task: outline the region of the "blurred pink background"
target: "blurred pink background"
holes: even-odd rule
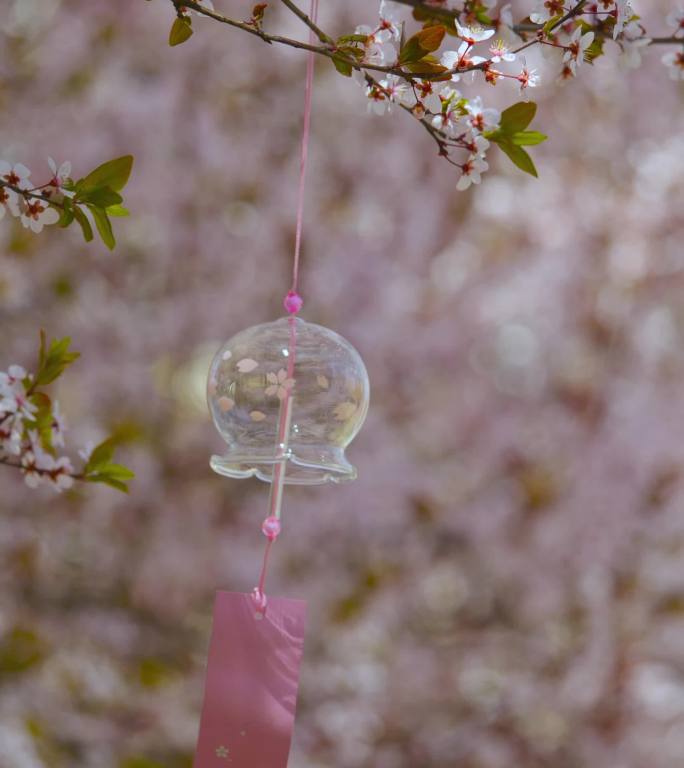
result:
[[[363,92],[322,60],[317,62],[303,266],[304,317],[343,333],[362,353],[371,377],[372,401],[366,425],[348,452],[360,479],[347,486],[287,490],[284,533],[273,553],[270,592],[308,601],[310,613],[291,768],[674,768],[684,756],[684,388],[684,132],[684,94],[659,61],[664,49],[646,51],[643,69],[625,73],[610,54],[562,89],[541,57],[529,56],[546,81],[532,94],[541,106],[534,126],[551,137],[534,151],[540,180],[523,175],[499,152],[481,187],[458,194],[455,169],[440,161],[428,136],[405,115],[367,117]],[[119,245],[112,255],[100,243],[84,244],[76,228],[33,235],[7,219],[0,224],[0,366],[34,363],[40,326],[54,336],[70,335],[83,356],[66,374],[56,392],[71,427],[66,441],[72,452],[114,429],[128,439],[120,454],[138,475],[128,497],[103,487],[79,487],[63,495],[27,489],[16,471],[0,467],[0,766],[13,768],[187,768],[195,747],[214,589],[250,590],[257,578],[268,487],[256,481],[229,481],[210,472],[208,457],[223,446],[203,402],[206,373],[213,351],[237,330],[278,317],[291,263],[305,58],[200,18],[187,45],[167,48],[173,10],[164,0],[11,0],[0,9],[0,156],[48,174],[46,156],[72,160],[76,177],[111,158],[131,151],[137,159],[126,199],[133,216],[115,222]],[[376,3],[322,1],[321,24],[334,35],[375,20]],[[665,34],[664,17],[672,2],[635,2],[655,34]],[[303,39],[303,27],[272,2],[269,25]],[[485,100],[505,106],[518,98],[506,85],[479,87]],[[222,0],[220,10],[247,19],[250,3]]]

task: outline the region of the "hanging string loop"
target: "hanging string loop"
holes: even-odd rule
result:
[[[303,301],[298,292],[300,260],[303,225],[305,184],[310,132],[314,67],[315,53],[310,51],[307,57],[304,109],[297,205],[295,245],[291,286],[284,299],[283,303],[286,310],[290,315],[290,337],[287,373],[288,378],[293,378],[296,355],[296,315],[302,309]],[[264,590],[270,551],[281,530],[281,506],[287,456],[287,446],[292,406],[292,395],[288,389],[281,403],[278,436],[279,452],[282,458],[274,466],[271,487],[270,513],[262,525],[262,531],[267,538],[258,586],[254,588],[252,595],[258,616],[264,617],[267,606],[267,598]],[[313,23],[317,24],[318,8],[318,0],[311,0],[310,18]],[[316,39],[313,30],[309,29],[309,42],[313,45]]]

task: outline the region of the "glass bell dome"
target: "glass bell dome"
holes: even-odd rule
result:
[[[211,457],[211,466],[217,473],[234,478],[256,477],[271,483],[276,465],[284,465],[283,483],[309,485],[355,480],[356,470],[345,457],[345,449],[359,431],[367,414],[369,399],[369,383],[366,369],[360,355],[343,337],[326,328],[291,316],[249,328],[231,338],[217,353],[211,365],[208,380],[208,403],[216,427],[228,445],[227,454]]]

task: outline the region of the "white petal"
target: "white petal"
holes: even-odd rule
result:
[[[24,165],[20,163],[16,163],[14,167],[14,172],[23,179],[27,179],[31,176],[31,171]]]
[[[40,219],[42,225],[50,225],[55,223],[59,220],[60,216],[55,208],[49,207],[41,214]]]
[[[244,358],[237,363],[237,367],[240,372],[244,373],[248,373],[254,370],[258,367],[258,362],[250,358]]]

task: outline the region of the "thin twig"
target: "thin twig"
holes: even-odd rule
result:
[[[64,208],[63,204],[56,201],[46,195],[33,191],[29,191],[2,180],[0,180],[0,187],[5,187],[26,198],[40,199],[58,208]]]
[[[21,470],[26,468],[20,463],[13,462],[4,457],[0,457],[0,464],[9,467]],[[54,470],[38,468],[39,467],[31,467],[30,471],[42,476],[54,474]],[[70,477],[75,480],[85,480],[85,475],[82,473],[68,473],[59,471],[59,474],[63,474]]]
[[[334,40],[321,30],[311,18],[294,4],[291,0],[280,0],[284,5],[311,29],[321,42],[325,44],[334,44]]]

